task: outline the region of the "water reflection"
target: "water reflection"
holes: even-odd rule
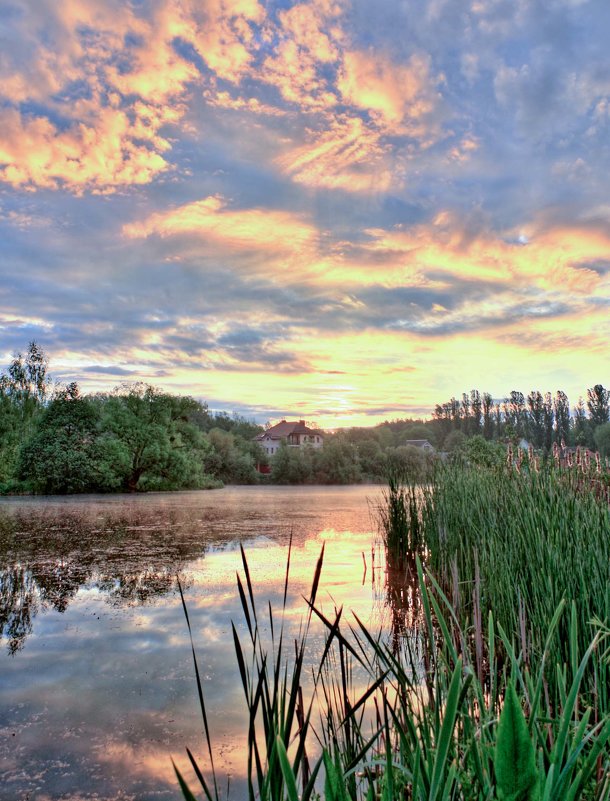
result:
[[[231,776],[231,798],[243,797],[245,732],[243,696],[233,650],[231,620],[245,636],[235,578],[241,564],[238,543],[245,543],[255,592],[262,605],[281,606],[287,542],[292,534],[294,543],[286,622],[296,633],[306,611],[303,596],[309,593],[314,566],[323,541],[327,549],[318,601],[329,616],[342,605],[349,620],[352,609],[374,631],[384,626],[396,639],[404,635],[417,611],[415,589],[400,566],[389,566],[386,585],[384,555],[374,548],[375,530],[367,502],[378,488],[258,488],[136,497],[0,502],[0,625],[10,654],[0,652],[0,800],[35,799],[174,801],[178,796],[170,755],[188,775],[185,748],[189,746],[206,762],[187,632],[175,583],[177,573],[184,587],[200,659],[219,774]],[[323,647],[325,632],[321,625],[312,631],[307,652],[313,661]]]
[[[31,633],[34,619],[39,612],[52,609],[63,614],[81,587],[95,588],[106,595],[109,602],[116,605],[143,605],[175,588],[177,575],[181,576],[183,583],[189,583],[183,571],[186,564],[204,554],[211,543],[198,536],[190,521],[181,520],[173,509],[160,526],[158,510],[139,509],[129,521],[125,519],[123,510],[110,509],[103,517],[92,513],[90,509],[73,507],[65,509],[22,510],[9,514],[0,508],[0,634],[6,639],[9,653],[14,653],[22,647],[27,636]]]
[[[402,558],[392,553],[386,548],[385,553],[386,564],[384,572],[386,603],[390,611],[391,620],[392,646],[395,654],[400,647],[402,639],[416,628],[421,614],[421,597],[418,590],[418,577],[414,558]]]

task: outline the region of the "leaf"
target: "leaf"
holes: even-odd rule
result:
[[[348,796],[340,767],[333,762],[329,754],[325,749],[323,753],[323,759],[326,773],[325,782],[325,791],[324,795],[325,801],[350,801]]]
[[[279,734],[276,738],[275,744],[282,774],[284,779],[289,801],[299,801],[296,780],[283,742]]]
[[[535,749],[529,735],[527,723],[511,679],[507,685],[503,708],[499,720],[494,765],[496,777],[496,786],[498,798],[502,801],[537,801],[539,794],[538,774],[536,766]]]

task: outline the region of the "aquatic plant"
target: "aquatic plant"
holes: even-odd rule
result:
[[[490,611],[485,631],[473,638],[472,631],[461,626],[456,611],[435,579],[415,557],[422,612],[418,623],[398,644],[372,632],[356,617],[348,626],[343,622],[341,608],[329,619],[314,605],[324,556],[318,560],[304,624],[292,658],[283,653],[284,625],[270,651],[265,649],[246,558],[242,551],[246,590],[240,578],[238,587],[249,636],[249,664],[234,628],[235,649],[247,705],[248,777],[249,798],[264,801],[294,801],[325,797],[326,801],[413,799],[425,801],[501,799],[505,801],[608,799],[610,795],[608,748],[610,719],[593,711],[589,694],[582,692],[583,680],[593,659],[600,660],[609,633],[601,626],[583,651],[574,632],[570,642],[570,661],[563,663],[552,662],[563,622],[575,614],[562,600],[549,620],[543,648],[526,656],[518,647],[519,638],[505,630]],[[302,703],[305,645],[313,614],[325,626],[326,638],[320,660],[314,667],[308,706]],[[196,667],[196,675],[213,779],[207,780],[189,750],[189,756],[207,801],[216,801],[219,796],[201,681]],[[311,767],[307,754],[308,734],[315,736],[319,754]],[[554,675],[561,690],[556,698],[550,699],[547,686]],[[176,770],[185,800],[196,799],[180,773]],[[352,680],[356,673],[367,678],[364,684]],[[269,608],[269,624],[274,632],[273,615]]]

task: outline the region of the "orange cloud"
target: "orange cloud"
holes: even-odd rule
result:
[[[220,196],[211,196],[202,200],[187,204],[165,213],[154,213],[146,220],[125,225],[123,229],[124,235],[130,238],[140,238],[156,235],[164,237],[186,234],[195,234],[233,250],[256,250],[283,253],[302,250],[313,246],[318,238],[318,230],[298,216],[289,212],[258,209],[234,210],[227,208],[225,201]]]
[[[408,133],[419,137],[425,134],[427,128],[422,123],[423,119],[434,111],[439,99],[435,86],[435,82],[430,73],[430,58],[422,55],[413,55],[406,65],[399,65],[378,54],[347,50],[344,54],[337,85],[344,100],[361,109],[368,111],[372,118],[385,128],[398,132]]]
[[[596,270],[587,268],[587,264],[610,259],[610,236],[603,228],[595,229],[589,226],[546,226],[541,223],[534,223],[523,231],[509,231],[503,236],[484,230],[472,232],[453,215],[446,212],[438,214],[432,223],[413,227],[408,230],[395,229],[391,231],[368,230],[371,240],[362,246],[364,251],[391,254],[394,260],[424,272],[444,273],[472,280],[488,280],[516,288],[527,286],[587,295],[595,291],[604,281]]]
[[[53,7],[51,16],[33,9],[23,17],[20,33],[32,52],[25,65],[8,62],[8,55],[0,61],[1,95],[11,104],[0,113],[0,179],[16,187],[67,188],[74,192],[93,191],[111,192],[122,186],[147,183],[169,168],[163,154],[172,147],[160,130],[165,124],[178,122],[185,112],[184,97],[189,86],[202,78],[193,63],[181,56],[175,45],[176,39],[192,44],[218,76],[237,81],[250,63],[255,45],[252,24],[262,24],[265,14],[258,0],[210,0],[205,6],[168,0],[158,5],[145,17],[123,3],[67,0]],[[45,115],[23,116],[16,105],[34,99],[49,109]],[[74,102],[69,95],[71,84],[77,80],[88,88],[88,99]],[[62,119],[61,125],[55,123],[56,114]]]
[[[288,151],[276,160],[281,170],[291,176],[295,181],[309,186],[340,189],[356,192],[381,192],[387,190],[396,178],[388,164],[389,150],[382,144],[378,132],[368,126],[358,117],[341,117],[334,121],[328,130],[318,135],[311,134],[311,142]]]
[[[220,78],[235,83],[239,82],[248,69],[258,47],[253,26],[261,26],[265,19],[265,9],[258,0],[209,0],[204,4],[191,0],[187,5],[190,17],[194,24],[192,31],[186,38],[204,60],[210,69]]]
[[[167,169],[167,164],[160,154],[139,139],[138,128],[134,128],[127,114],[120,109],[104,108],[97,112],[93,124],[76,122],[66,130],[59,130],[46,118],[27,117],[12,109],[0,110],[0,178],[16,187],[40,187],[53,188],[64,187],[79,193],[85,188],[106,193],[120,186],[147,183],[155,176]],[[170,144],[156,136],[153,141],[158,150],[165,150]]]
[[[265,59],[261,76],[262,80],[277,87],[284,100],[310,110],[328,108],[336,105],[337,97],[332,81],[321,69],[338,61],[340,54],[335,37],[337,33],[334,26],[335,19],[341,13],[338,5],[325,2],[299,3],[279,13],[280,28],[274,32],[281,38],[273,53]]]

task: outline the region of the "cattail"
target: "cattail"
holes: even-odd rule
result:
[[[520,447],[517,450],[517,458],[515,466],[518,473],[522,473],[520,469],[522,464],[523,458],[523,451]]]
[[[511,467],[513,463],[513,452],[512,443],[508,443],[507,454],[507,464],[510,468]]]
[[[596,471],[599,475],[602,472],[601,459],[599,452],[595,452],[596,466]]]

